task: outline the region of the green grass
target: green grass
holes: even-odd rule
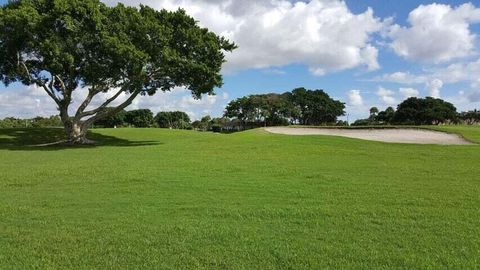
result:
[[[46,137],[54,137],[61,130],[0,130],[0,269],[51,269],[56,268],[95,269],[296,269],[349,269],[397,268],[436,269],[442,268],[471,269],[480,267],[480,146],[451,146],[390,144],[337,137],[276,135],[257,130],[227,135],[158,129],[112,129],[93,131],[101,146],[72,148],[23,146],[44,142]],[[480,141],[480,127],[443,127],[447,131],[460,133],[470,139]]]
[[[480,126],[479,126],[478,126],[456,125],[458,126],[431,126],[426,128],[428,128],[436,130],[441,131],[458,134],[464,137],[464,138],[473,142],[480,143]]]

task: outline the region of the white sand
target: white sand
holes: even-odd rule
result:
[[[305,128],[273,127],[265,128],[266,131],[273,133],[291,135],[323,135],[338,136],[361,139],[374,141],[378,141],[394,143],[429,144],[454,145],[468,145],[473,143],[466,140],[458,135],[435,131],[416,129],[352,129]]]

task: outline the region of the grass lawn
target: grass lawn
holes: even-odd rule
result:
[[[441,268],[470,269],[480,268],[480,146],[449,146],[392,144],[337,137],[276,135],[257,130],[227,135],[158,129],[98,129],[92,134],[102,145],[94,147],[64,148],[27,146],[32,144],[51,141],[62,130],[0,130],[0,269],[38,269],[61,268],[92,269],[177,269],[181,268],[200,269],[343,269],[404,268],[437,269]],[[442,129],[463,134],[466,138],[480,142],[480,127],[442,127]]]

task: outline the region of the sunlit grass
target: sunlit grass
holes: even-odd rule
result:
[[[140,268],[266,269],[375,268],[441,268],[472,269],[480,265],[480,146],[453,146],[390,144],[337,137],[276,135],[257,130],[227,135],[200,132],[153,129],[107,129],[94,131],[99,146],[84,148],[45,147],[21,147],[39,142],[37,134],[56,134],[62,130],[0,130],[0,269],[49,268],[117,269]],[[480,127],[442,127],[442,129],[463,134],[468,139],[480,141]]]

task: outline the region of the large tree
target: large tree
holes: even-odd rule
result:
[[[426,125],[436,124],[448,122],[453,122],[457,120],[457,111],[454,105],[441,99],[431,97],[421,98],[411,97],[399,104],[391,122],[398,124],[403,124]]]
[[[130,125],[136,127],[140,128],[144,128],[153,126],[154,122],[154,119],[152,111],[148,109],[138,109],[136,110],[132,110],[125,113],[125,122]]]
[[[286,96],[292,104],[298,109],[298,122],[303,125],[320,125],[334,123],[336,122],[338,117],[345,115],[345,103],[331,98],[324,90],[308,90],[304,88],[296,88],[292,92]]]
[[[304,88],[297,88],[292,91],[281,94],[274,93],[248,96],[239,98],[230,102],[226,107],[224,116],[230,118],[236,118],[244,124],[246,123],[253,124],[257,126],[261,123],[268,126],[282,125],[286,125],[290,122],[306,125],[318,125],[336,123],[338,116],[344,115],[345,104],[333,99],[326,93],[322,90],[308,90]]]
[[[157,91],[167,91],[177,86],[188,88],[196,98],[200,98],[202,94],[213,94],[213,88],[222,86],[221,66],[225,59],[224,52],[236,49],[234,44],[197,25],[197,22],[182,10],[171,12],[164,10],[158,11],[146,6],[137,8],[120,5],[111,8],[97,0],[20,0],[12,1],[0,8],[0,79],[7,85],[13,82],[21,82],[26,85],[38,85],[57,105],[69,142],[81,144],[90,142],[86,139],[86,131],[94,122],[123,110],[139,95],[152,95]],[[79,107],[71,108],[73,93],[81,88],[89,90],[84,100],[76,101]],[[102,93],[109,93],[109,98],[94,109],[90,105],[93,99]],[[116,103],[115,109],[106,109]]]

